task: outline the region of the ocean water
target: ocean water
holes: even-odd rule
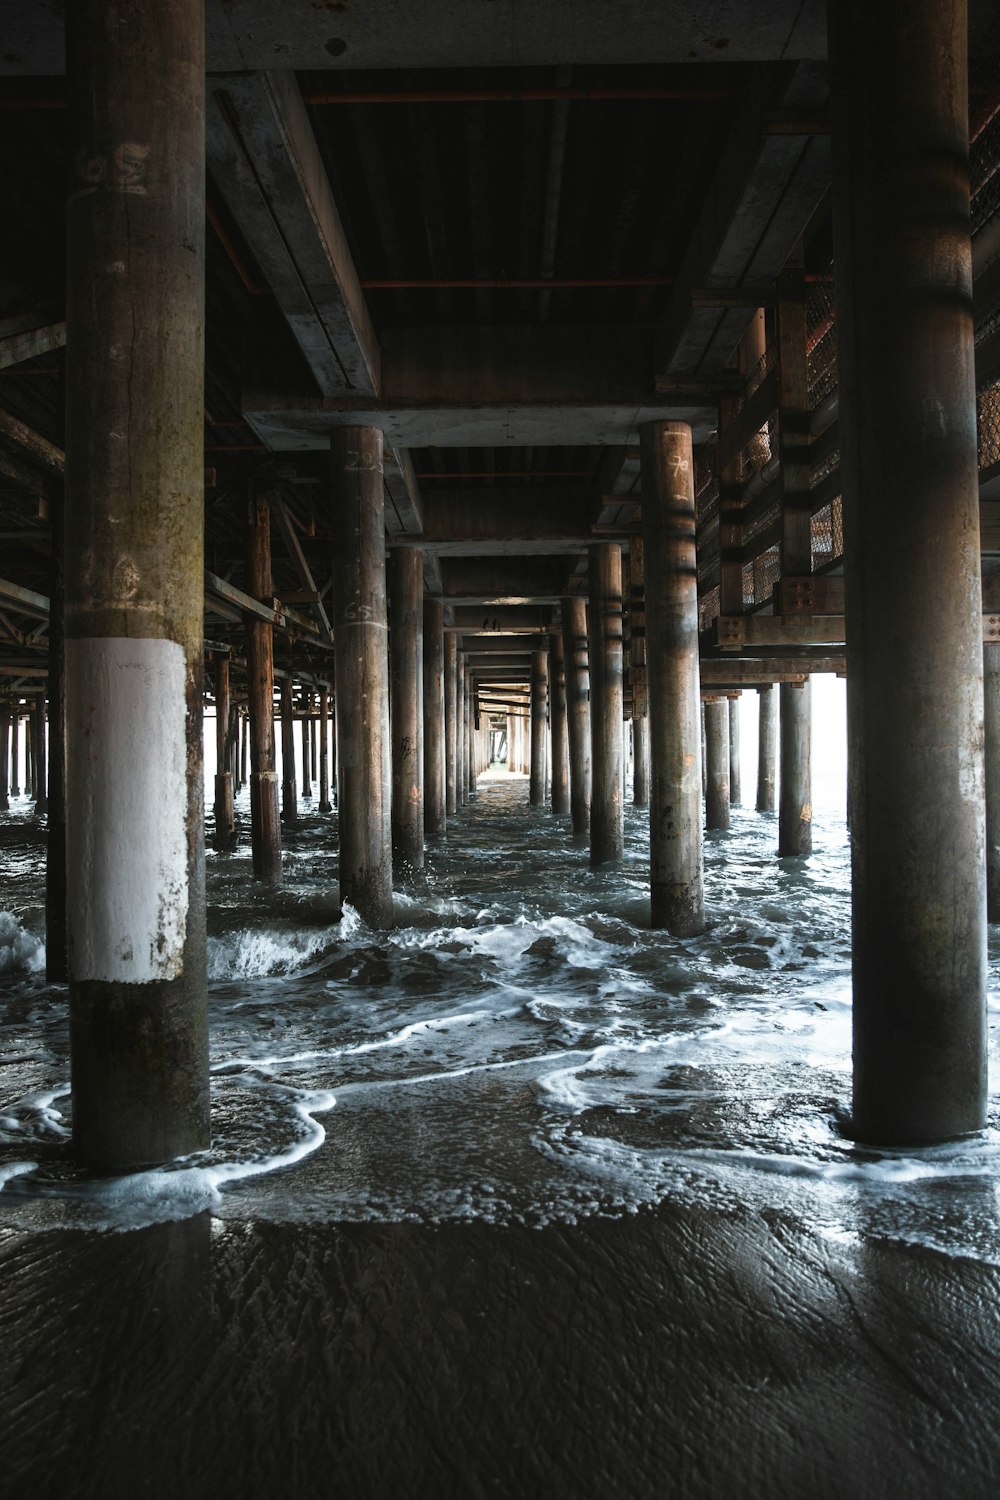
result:
[[[841,1243],[872,1235],[1000,1265],[1000,1099],[992,1095],[989,1128],[978,1138],[915,1154],[860,1149],[841,1132],[851,1102],[848,844],[841,812],[817,812],[812,858],[778,861],[776,818],[735,807],[731,830],[705,839],[708,931],[683,942],[648,928],[647,814],[628,805],[624,866],[594,872],[562,819],[528,805],[525,778],[486,776],[445,839],[430,845],[426,869],[398,891],[395,930],[377,933],[336,905],[336,822],[304,800],[300,826],[286,837],[284,887],[268,895],[251,883],[246,793],[237,802],[242,839],[233,855],[207,855],[213,1142],[207,1153],[118,1178],[90,1179],[71,1164],[66,991],[43,980],[42,836],[21,798],[3,826],[7,910],[0,917],[0,1223],[31,1230],[67,1226],[124,1229],[210,1210],[218,1219],[307,1224],[472,1221],[539,1226],[678,1203],[790,1214]],[[1000,940],[991,943],[991,1056],[996,1087]]]

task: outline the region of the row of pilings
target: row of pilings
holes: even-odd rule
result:
[[[203,1148],[209,1140],[202,767],[205,76],[203,0],[132,9],[83,0],[66,8],[71,179],[68,208],[65,655],[67,923],[75,1150],[95,1168],[132,1166]],[[854,1130],[866,1141],[919,1144],[981,1129],[986,1105],[984,786],[981,607],[968,173],[967,18],[963,0],[897,0],[878,7],[842,0],[829,8],[832,170],[844,508],[854,946]],[[704,924],[695,530],[691,433],[683,422],[652,422],[641,431],[650,724],[650,868],[652,920],[683,936]],[[392,769],[385,714],[389,675],[380,431],[344,425],[332,437],[334,632],[342,893],[377,925],[392,918]],[[591,837],[597,856],[614,858],[620,841],[620,628],[611,548],[592,555],[589,633],[593,715]],[[250,779],[255,817],[273,820],[277,788],[255,759],[252,726]],[[263,668],[249,690],[268,695]]]

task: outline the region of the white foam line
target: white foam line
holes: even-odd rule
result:
[[[323,1059],[333,1060],[339,1058],[365,1054],[402,1045],[420,1032],[445,1030],[454,1025],[473,1022],[496,1014],[487,1008],[476,1011],[411,1023],[389,1037],[369,1043],[361,1043],[348,1047],[316,1049],[295,1053],[275,1055],[261,1058],[247,1057],[233,1057],[213,1064],[211,1071],[217,1072],[243,1066],[252,1069],[270,1069],[295,1063]],[[504,1014],[514,1015],[513,1011]]]
[[[0,1192],[8,1181],[37,1169],[38,1163],[31,1161],[10,1163],[0,1166]]]
[[[887,1184],[996,1176],[997,1169],[995,1161],[977,1164],[955,1161],[927,1162],[909,1158],[883,1158],[872,1161],[813,1162],[800,1157],[740,1150],[701,1151],[681,1152],[685,1159],[717,1164],[737,1165],[774,1174],[834,1181],[851,1181]]]
[[[71,1087],[68,1082],[53,1089],[26,1095],[19,1103],[20,1108],[36,1111],[47,1127],[59,1135],[68,1136],[71,1131],[61,1123],[63,1117],[61,1111],[51,1108],[55,1100],[71,1095]],[[16,1121],[15,1123],[19,1126],[24,1122]]]
[[[582,1082],[582,1075],[598,1072],[603,1068],[609,1058],[617,1058],[626,1055],[636,1055],[660,1050],[684,1039],[678,1034],[669,1034],[662,1037],[652,1038],[636,1043],[604,1043],[592,1049],[585,1063],[578,1067],[560,1069],[539,1081],[540,1087],[557,1102],[578,1110],[586,1107],[591,1101],[586,1094]]]
[[[138,1208],[148,1205],[168,1208],[165,1218],[188,1217],[221,1200],[221,1188],[228,1184],[263,1176],[293,1165],[317,1150],[326,1138],[326,1131],[314,1116],[335,1107],[336,1096],[328,1091],[311,1091],[307,1093],[281,1087],[280,1092],[297,1095],[292,1107],[305,1126],[305,1131],[286,1151],[255,1161],[221,1163],[216,1165],[157,1169],[126,1175],[98,1183],[89,1182],[80,1186],[66,1184],[48,1192],[46,1196],[72,1197],[107,1207]]]
[[[520,1058],[493,1063],[476,1064],[450,1071],[399,1078],[356,1082],[340,1085],[337,1091],[339,1095],[355,1092],[451,1081],[479,1073],[534,1066],[571,1057],[574,1053],[565,1051],[533,1057]]]

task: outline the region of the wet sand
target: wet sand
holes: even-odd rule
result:
[[[481,1224],[296,1226],[197,1219],[125,1233],[0,1232],[0,1494],[12,1497],[355,1497],[493,1496],[650,1497],[994,1497],[1000,1474],[1000,1269],[870,1238],[830,1240],[788,1216],[667,1208],[627,1217],[534,1229]]]

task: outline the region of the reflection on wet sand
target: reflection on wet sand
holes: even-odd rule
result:
[[[0,1184],[0,1469],[13,1495],[120,1496],[658,1496],[987,1496],[1000,1452],[1000,1227],[997,1110],[982,1137],[919,1153],[864,1151],[842,1133],[850,1081],[846,842],[841,824],[817,818],[816,854],[806,863],[776,861],[774,820],[735,809],[731,831],[706,843],[710,930],[683,943],[649,930],[643,813],[628,809],[625,866],[597,873],[551,813],[525,805],[523,783],[484,781],[455,838],[438,844],[398,900],[399,926],[383,935],[332,909],[337,867],[330,821],[307,813],[286,841],[286,888],[265,898],[249,885],[247,849],[209,859],[214,1144],[209,1153],[126,1178],[89,1180],[72,1166],[64,995],[39,972],[41,838],[14,820],[2,830],[21,875],[17,899],[0,931]]]
[[[994,1493],[1000,1436],[1000,1271],[873,1239],[835,1244],[788,1216],[672,1209],[537,1230],[470,1223],[443,1226],[215,1224],[207,1216],[123,1234],[5,1234],[0,1242],[4,1384],[0,1457],[9,1493],[101,1497],[533,1495],[605,1496],[985,1496]]]

